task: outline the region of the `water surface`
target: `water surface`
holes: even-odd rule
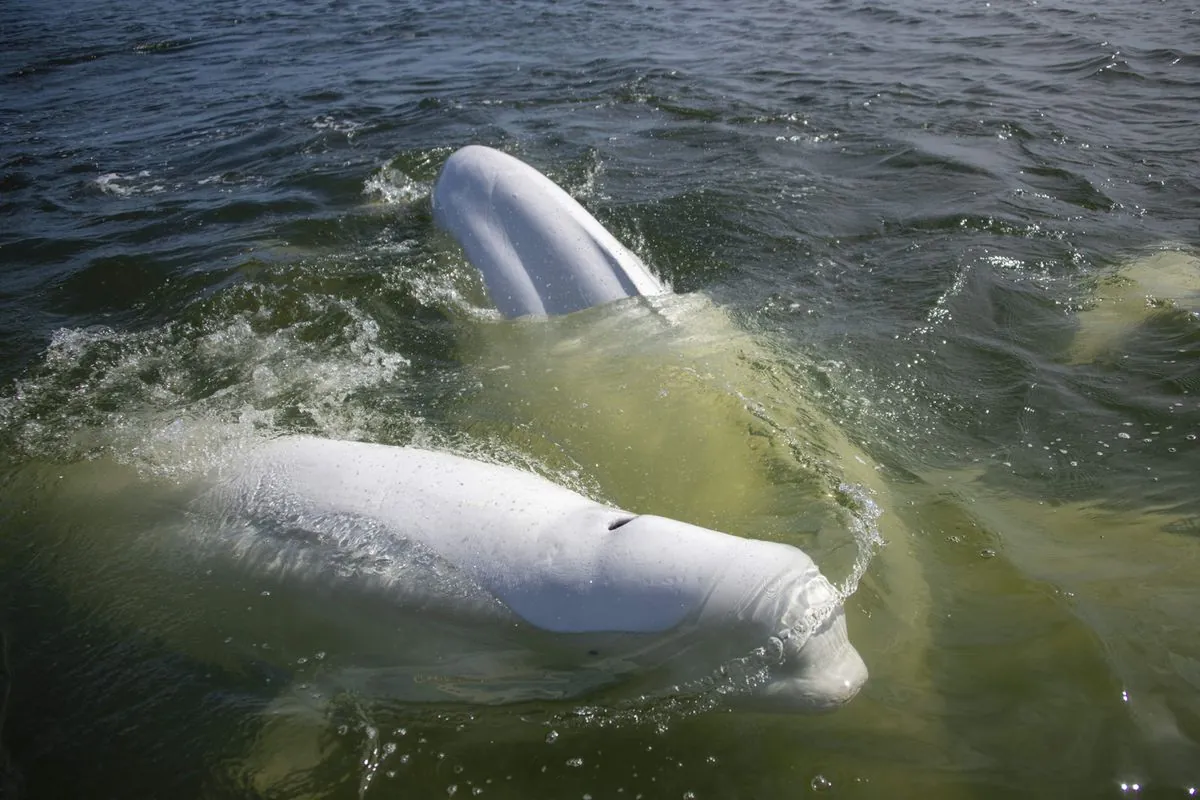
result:
[[[0,406],[4,776],[15,797],[385,796],[750,797],[817,793],[856,797],[1189,796],[1200,783],[1199,493],[1200,289],[1200,12],[1183,3],[941,2],[438,3],[16,2],[0,10]],[[280,615],[252,581],[213,596],[199,571],[166,590],[133,591],[159,566],[142,557],[111,558],[132,522],[149,531],[172,517],[170,490],[125,489],[122,470],[168,487],[198,466],[171,444],[180,425],[248,439],[295,431],[392,443],[427,442],[527,464],[615,503],[685,513],[688,499],[665,480],[637,496],[613,464],[555,463],[509,397],[490,392],[475,370],[495,323],[472,272],[430,219],[429,189],[444,158],[466,143],[491,144],[533,163],[570,191],[680,292],[705,292],[764,353],[748,403],[766,408],[777,440],[812,444],[806,419],[845,457],[844,476],[875,491],[887,544],[848,605],[851,632],[873,672],[864,694],[836,714],[814,718],[745,713],[688,697],[494,707],[405,705],[346,690],[308,717],[267,716],[289,689],[349,655],[328,648],[267,655]],[[805,515],[780,499],[758,519],[727,506],[707,508],[748,535],[794,537],[838,567],[853,536],[784,530]],[[174,623],[190,616],[210,626],[179,643]],[[66,481],[108,494],[104,504],[71,498]],[[262,638],[229,644],[230,631],[258,631]]]

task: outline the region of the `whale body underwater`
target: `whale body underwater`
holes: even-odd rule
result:
[[[193,507],[222,521],[222,540],[244,569],[328,598],[370,596],[378,615],[418,613],[423,623],[456,629],[465,672],[477,679],[490,668],[470,650],[497,648],[496,664],[512,665],[511,650],[523,648],[542,657],[516,661],[543,670],[548,652],[558,673],[600,676],[599,680],[563,681],[550,688],[508,679],[503,690],[469,698],[491,703],[576,693],[640,673],[656,675],[669,688],[707,680],[733,661],[750,659],[758,677],[730,695],[735,702],[776,710],[821,711],[837,708],[855,696],[867,678],[867,668],[848,638],[840,594],[807,554],[790,544],[747,539],[671,519],[608,507],[532,473],[436,450],[287,435],[252,448],[227,464],[220,482]],[[670,293],[644,265],[562,189],[524,162],[490,148],[470,145],[449,157],[434,188],[434,221],[455,238],[483,277],[492,301],[506,317],[562,315],[629,297]],[[430,699],[466,697],[452,675],[445,675]],[[438,656],[443,669],[453,673],[453,660]]]

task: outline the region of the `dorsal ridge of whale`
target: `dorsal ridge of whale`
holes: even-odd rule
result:
[[[423,449],[290,436],[266,444],[222,489],[223,505],[239,509],[242,516],[279,516],[329,528],[328,518],[360,521],[338,535],[339,548],[361,554],[383,554],[397,536],[430,549],[534,627],[557,633],[621,632],[658,634],[697,616],[749,612],[769,577],[806,583],[818,575],[814,564],[800,550],[764,541],[749,549],[737,538],[662,517],[633,514],[597,503],[532,473]],[[451,535],[467,519],[485,530]],[[751,615],[780,619],[783,609],[763,608]],[[302,580],[321,576],[294,575]]]
[[[624,246],[572,197],[547,177],[519,160],[490,148],[474,145],[457,150],[446,162],[433,189],[433,213],[436,224],[451,234],[462,246],[470,262],[480,271],[494,305],[507,317],[559,315],[596,306],[626,297],[661,294],[669,291],[633,252]]]

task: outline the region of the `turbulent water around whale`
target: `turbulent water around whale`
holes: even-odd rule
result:
[[[1200,12],[1182,3],[705,3],[392,3],[346,0],[300,5],[8,2],[0,17],[0,638],[0,793],[7,797],[382,797],[389,796],[742,797],[818,793],[847,797],[1192,796],[1200,787],[1200,493],[1200,260]],[[718,694],[614,692],[501,706],[388,700],[375,664],[355,663],[346,619],[289,614],[289,593],[171,546],[189,533],[187,485],[229,450],[291,433],[445,449],[534,471],[601,501],[804,547],[841,584],[874,554],[845,608],[849,633],[872,673],[858,697],[829,716],[803,716],[737,708]],[[584,312],[536,326],[501,320],[459,248],[433,225],[429,191],[446,157],[473,142],[518,155],[560,183],[678,294],[660,311],[698,322],[691,337],[655,334],[648,306]]]

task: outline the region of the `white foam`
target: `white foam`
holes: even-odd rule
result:
[[[94,182],[101,192],[108,195],[123,198],[137,195],[161,193],[168,188],[164,185],[150,180],[151,174],[147,169],[131,174],[123,174],[115,172],[106,173],[96,178]]]
[[[323,115],[316,118],[312,123],[312,127],[317,130],[329,130],[339,133],[344,134],[348,139],[352,139],[356,133],[365,127],[365,123],[346,118],[339,118],[328,115]]]
[[[421,200],[429,197],[432,189],[432,182],[415,180],[393,166],[385,165],[364,182],[363,192],[367,197],[385,205],[407,207]]]
[[[405,425],[406,419],[382,419],[359,394],[402,383],[410,360],[382,343],[378,323],[345,300],[324,296],[311,296],[318,315],[336,311],[350,320],[335,336],[313,341],[306,335],[310,322],[300,321],[269,332],[259,332],[263,320],[248,312],[196,327],[174,322],[142,332],[119,332],[107,327],[59,329],[53,333],[42,364],[16,383],[16,392],[0,400],[0,432],[28,456],[68,460],[101,455],[159,474],[185,474],[201,467],[204,458],[243,441],[299,429],[334,438],[378,438],[380,426]]]

